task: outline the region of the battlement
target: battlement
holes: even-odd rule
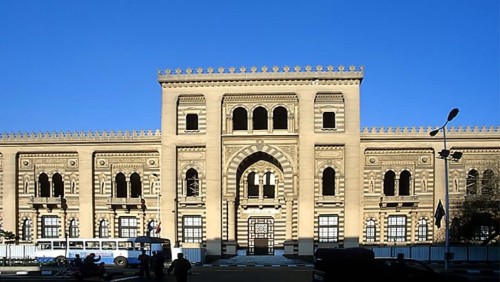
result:
[[[423,126],[417,127],[365,127],[361,130],[361,134],[366,135],[377,135],[410,134],[429,134],[433,130],[440,127],[430,127],[432,126],[425,127]],[[496,126],[465,126],[467,127],[459,126],[452,126],[446,128],[446,133],[449,134],[487,134],[500,135],[500,127]]]
[[[138,131],[134,130],[118,131],[98,131],[50,132],[26,133],[18,132],[4,133],[0,133],[0,142],[43,142],[52,141],[68,142],[85,141],[104,142],[108,141],[112,142],[121,141],[161,141],[161,130],[142,130]],[[412,134],[417,135],[423,135],[428,136],[429,132],[438,127],[426,127],[422,126],[418,127],[363,127],[360,133],[365,136],[388,136]],[[447,128],[447,134],[461,134],[466,135],[475,134],[500,136],[500,127],[496,126],[464,126],[452,126]]]
[[[337,67],[331,65],[324,67],[319,65],[315,67],[308,65],[304,67],[298,66],[293,67],[286,66],[282,67],[276,66],[269,68],[265,66],[258,68],[254,66],[249,68],[243,67],[238,68],[232,67],[227,68],[223,67],[215,68],[210,67],[205,69],[201,68],[191,69],[193,68],[182,69],[178,68],[174,70],[168,69],[158,71],[158,79],[160,83],[167,82],[207,81],[251,80],[282,80],[284,79],[289,80],[300,79],[298,80],[319,79],[353,79],[362,80],[364,69],[362,66],[358,67],[352,65],[348,67],[341,65]]]
[[[33,142],[45,142],[49,141],[54,142],[54,141],[61,142],[74,142],[78,141],[82,142],[103,142],[110,141],[114,142],[119,141],[161,141],[161,130],[152,130],[144,131],[146,130],[137,131],[133,130],[131,131],[127,130],[125,131],[93,131],[83,132],[85,131],[77,132],[78,131],[70,132],[39,132],[23,133],[19,132],[15,133],[0,133],[0,142],[24,142],[28,143]]]

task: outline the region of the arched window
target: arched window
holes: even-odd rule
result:
[[[366,241],[369,242],[375,242],[376,240],[376,225],[374,220],[373,219],[369,219],[367,222],[366,227]]]
[[[417,240],[420,241],[427,241],[428,233],[428,227],[427,220],[422,218],[422,219],[419,220],[418,225],[418,229]]]
[[[384,195],[387,196],[394,196],[395,194],[395,174],[393,171],[389,171],[385,173],[384,178]]]
[[[410,194],[410,186],[411,174],[409,171],[405,170],[403,170],[400,175],[399,184],[399,195],[402,196],[409,196]]]
[[[69,230],[69,238],[78,238],[79,236],[79,232],[78,221],[77,219],[73,219],[70,221]]]
[[[54,197],[64,197],[64,184],[62,178],[62,177],[59,173],[55,173],[52,178],[52,183],[54,190],[53,198]]]
[[[259,196],[259,175],[254,172],[250,172],[252,173],[249,173],[247,178],[248,192],[248,197],[251,198],[258,198]]]
[[[466,181],[466,194],[469,195],[476,195],[478,192],[478,184],[479,174],[477,170],[473,169],[468,172],[468,173]]]
[[[322,195],[325,196],[334,196],[335,194],[335,171],[332,167],[328,167],[324,169],[322,177]]]
[[[264,198],[275,198],[275,177],[274,173],[270,172],[266,172],[264,176],[264,181],[263,185],[265,186],[263,188],[264,192]]]
[[[333,112],[324,112],[323,115],[323,129],[334,129],[336,125],[335,120],[335,113]]]
[[[32,223],[31,219],[26,219],[23,221],[22,232],[22,240],[27,241],[32,240]]]
[[[279,106],[280,107],[276,107],[273,112],[273,129],[287,129],[288,127],[288,116],[286,108]]]
[[[187,114],[186,117],[186,130],[194,131],[198,130],[198,115],[196,114]]]
[[[99,238],[109,238],[110,236],[109,230],[109,226],[107,220],[101,220],[99,226]]]
[[[39,176],[40,193],[39,197],[51,197],[50,184],[47,174],[43,173],[42,172]]]
[[[248,115],[247,110],[241,107],[237,107],[233,112],[233,130],[248,130]]]
[[[130,176],[131,188],[131,197],[134,198],[140,198],[142,194],[142,184],[140,175],[138,173],[134,173]]]
[[[482,181],[482,189],[481,194],[491,196],[495,190],[496,186],[495,180],[495,176],[493,171],[489,169],[488,169],[484,171]]]
[[[127,184],[125,175],[122,173],[118,173],[115,178],[116,186],[116,197],[119,198],[127,198]]]
[[[191,197],[195,197],[199,196],[199,188],[200,186],[197,169],[191,168],[186,172],[186,196]]]
[[[267,124],[268,116],[267,111],[265,108],[261,107],[257,107],[253,112],[253,129],[256,130],[264,130],[268,129],[268,122]]]

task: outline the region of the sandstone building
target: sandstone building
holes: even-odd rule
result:
[[[445,200],[444,161],[436,157],[443,147],[442,135],[429,136],[432,127],[406,128],[360,128],[360,88],[364,69],[357,67],[305,67],[190,69],[158,72],[158,78],[162,91],[162,131],[34,133],[5,133],[0,135],[0,227],[18,234],[21,242],[31,242],[40,238],[89,237],[130,237],[148,234],[155,236],[160,223],[162,237],[169,238],[177,247],[205,247],[209,256],[233,255],[243,251],[252,256],[280,253],[309,257],[318,246],[346,247],[359,245],[430,244],[442,240],[444,230],[436,228],[434,214],[438,202]],[[481,180],[498,174],[500,159],[500,132],[498,127],[449,127],[447,131],[448,149],[464,153],[460,160],[449,162],[449,193],[451,212],[469,194],[490,192],[476,189]]]

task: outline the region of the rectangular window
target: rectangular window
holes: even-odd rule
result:
[[[323,115],[323,129],[335,129],[335,113],[333,112],[324,112]]]
[[[319,217],[319,242],[337,242],[338,240],[338,216],[336,215],[322,215],[320,216]]]
[[[66,249],[67,243],[66,245],[66,241],[53,241],[53,249]]]
[[[183,242],[188,242],[201,243],[203,238],[202,235],[202,217],[200,216],[184,216],[183,219]]]
[[[42,238],[58,238],[59,236],[59,218],[56,216],[42,216]]]
[[[117,243],[114,241],[103,241],[102,244],[102,249],[105,250],[116,250],[117,248]]]
[[[69,244],[69,249],[78,249],[83,250],[84,246],[84,242],[82,241],[70,241]]]
[[[406,216],[389,216],[388,219],[388,239],[387,237],[388,242],[402,242],[406,241]]]
[[[186,117],[186,131],[198,131],[198,115],[196,114],[187,114]]]
[[[85,244],[85,249],[92,250],[96,250],[100,249],[100,242],[98,241],[86,241]]]
[[[133,217],[120,217],[119,233],[119,237],[122,238],[128,238],[137,237],[137,218]]]

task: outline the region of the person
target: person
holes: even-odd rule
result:
[[[100,254],[98,258],[97,259],[95,253],[91,253],[84,259],[82,267],[82,275],[86,276],[90,276],[94,275],[99,274],[99,269],[97,265],[95,263],[100,261],[101,257]]]
[[[146,254],[146,250],[143,249],[141,254],[138,256],[140,272],[140,278],[142,278],[145,276],[146,278],[150,278],[150,259],[149,255]]]
[[[177,259],[174,260],[170,266],[167,271],[167,275],[171,275],[172,269],[177,282],[187,282],[187,279],[188,273],[191,268],[191,264],[188,260],[184,258],[182,253],[178,253],[177,255]]]
[[[72,264],[75,267],[80,268],[83,264],[83,262],[79,254],[75,254],[75,258],[73,259]]]
[[[83,262],[79,254],[75,254],[75,258],[73,259],[71,263],[72,267],[73,274],[77,275],[81,274],[81,270],[83,265]]]
[[[163,256],[156,251],[153,251],[152,256],[152,265],[153,271],[155,275],[156,280],[162,280],[162,279],[164,275],[164,260]]]

